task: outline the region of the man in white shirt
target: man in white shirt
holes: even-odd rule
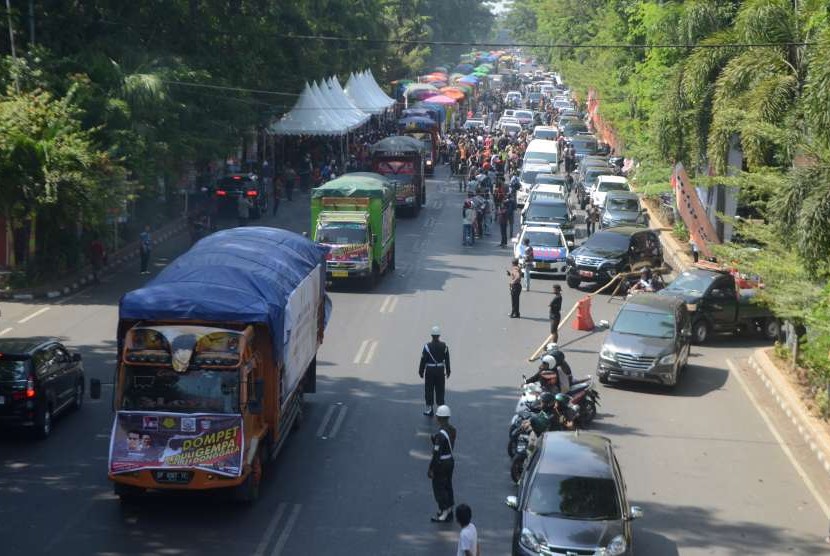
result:
[[[457,556],[480,556],[479,546],[477,536],[477,531],[475,526],[471,521],[472,514],[471,509],[467,504],[461,504],[456,507],[455,513],[456,519],[461,528],[459,536],[457,551]]]

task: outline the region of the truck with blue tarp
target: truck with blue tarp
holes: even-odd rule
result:
[[[274,228],[244,227],[217,232],[199,241],[143,287],[125,294],[119,303],[118,362],[114,380],[113,404],[116,413],[111,435],[108,473],[117,494],[124,500],[151,490],[196,490],[223,489],[248,502],[257,498],[264,465],[274,458],[294,425],[301,419],[303,394],[316,391],[316,357],[332,307],[325,291],[325,260],[328,249],[295,233]]]

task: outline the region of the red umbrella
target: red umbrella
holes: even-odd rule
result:
[[[457,100],[445,95],[441,94],[423,99],[424,102],[429,103],[444,105],[456,105]]]

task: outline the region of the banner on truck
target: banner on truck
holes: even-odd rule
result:
[[[241,475],[243,463],[244,443],[242,416],[237,415],[215,414],[183,414],[159,412],[139,412],[119,411],[116,416],[111,437],[109,457],[109,470],[114,474],[152,468],[196,468],[228,476],[237,477]]]
[[[285,368],[282,376],[281,393],[281,405],[287,401],[287,397],[293,393],[305,373],[308,366],[316,355],[318,344],[318,314],[321,292],[321,270],[319,264],[297,287],[289,296],[285,316],[284,360]]]

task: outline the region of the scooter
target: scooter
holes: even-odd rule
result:
[[[510,471],[511,478],[516,484],[520,481],[524,472],[526,463],[536,447],[537,436],[531,429],[527,429],[522,426],[525,421],[522,421],[515,432],[516,440],[516,451],[514,456],[512,457]],[[570,402],[568,403],[568,420],[572,422],[575,430],[579,428],[580,416],[580,407]]]

